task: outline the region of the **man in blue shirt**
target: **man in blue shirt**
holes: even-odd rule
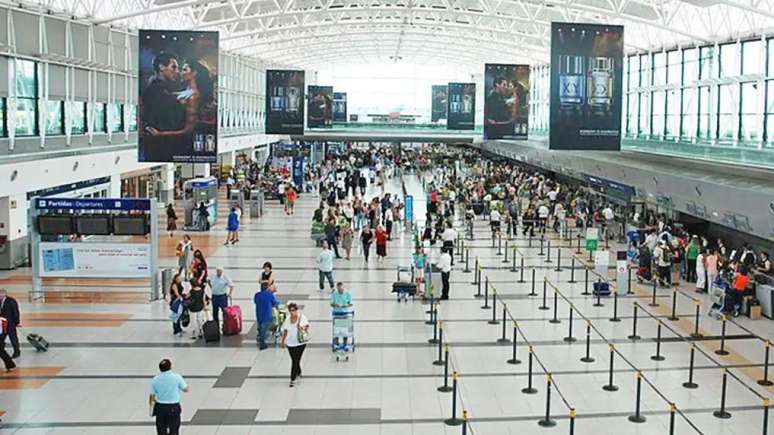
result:
[[[212,298],[213,319],[215,322],[219,322],[220,312],[225,310],[228,306],[228,300],[232,295],[234,289],[234,285],[230,278],[225,275],[223,268],[219,267],[216,270],[216,276],[210,279]]]
[[[254,301],[256,309],[256,320],[258,328],[258,332],[256,340],[259,346],[259,350],[263,350],[267,348],[265,339],[273,320],[273,308],[280,305],[280,302],[277,298],[273,290],[269,287],[267,283],[262,283],[261,290],[254,295]]]
[[[342,282],[338,282],[336,285],[336,291],[332,292],[330,305],[331,304],[333,316],[345,316],[353,312],[352,306],[353,307],[351,294],[345,290]],[[334,343],[334,349],[339,350],[345,350],[347,346],[347,336],[350,332],[346,330],[342,331],[338,331],[334,328],[334,335],[333,339]],[[343,343],[341,347],[339,347],[339,337],[343,338]]]
[[[178,435],[181,422],[181,409],[180,402],[181,392],[188,392],[189,388],[183,378],[178,374],[171,371],[172,365],[170,359],[163,359],[159,364],[160,373],[154,377],[151,383],[151,392],[149,401],[152,411],[152,416],[156,416],[156,424],[157,434],[162,435]]]

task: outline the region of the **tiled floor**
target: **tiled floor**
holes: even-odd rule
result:
[[[427,342],[434,332],[421,302],[397,303],[389,292],[397,264],[408,264],[412,243],[406,233],[390,243],[386,262],[365,264],[356,248],[351,261],[337,260],[335,278],[345,283],[355,297],[357,349],[348,362],[336,362],[330,350],[330,317],[326,294],[318,293],[314,259],[319,251],[307,236],[316,199],[308,194],[300,199],[295,216],[286,217],[277,203],[269,203],[265,217],[244,223],[239,245],[224,247],[223,219],[208,235],[195,235],[193,244],[206,247],[211,267],[223,266],[236,284],[235,303],[240,304],[246,317],[245,334],[210,345],[172,337],[165,303],[22,304],[29,328],[49,338],[53,345],[48,353],[37,353],[25,346],[19,364],[25,368],[12,377],[0,377],[0,409],[5,411],[0,432],[19,434],[145,434],[154,432],[147,408],[148,383],[162,357],[170,357],[192,387],[183,397],[184,434],[450,434],[462,431],[442,422],[451,416],[452,394],[436,391],[443,382],[443,367],[433,365],[439,348]],[[494,314],[500,323],[503,300],[520,330],[516,353],[522,364],[511,365],[512,343],[498,343],[504,324],[489,325],[493,311],[481,309],[483,299],[474,297],[473,273],[464,273],[464,262],[457,261],[452,277],[451,300],[441,304],[438,315],[450,353],[450,370],[459,372],[457,416],[465,409],[471,416],[469,431],[476,434],[570,434],[569,408],[576,408],[575,434],[669,434],[669,401],[677,405],[674,434],[763,434],[762,397],[769,397],[774,390],[755,384],[762,376],[763,344],[755,334],[772,340],[771,321],[727,323],[726,357],[716,355],[721,323],[706,316],[706,301],[701,298],[700,331],[706,336],[696,342],[694,381],[700,388],[686,390],[691,345],[686,338],[693,331],[695,303],[679,294],[678,321],[671,321],[671,291],[658,290],[658,307],[649,306],[651,289],[634,285],[635,294],[618,298],[618,322],[612,322],[613,299],[602,299],[602,307],[584,293],[583,270],[574,270],[578,283],[570,284],[570,253],[564,242],[552,240],[553,246],[562,245],[562,271],[556,271],[556,250],[549,264],[536,243],[521,238],[509,242],[525,260],[524,284],[496,252],[483,222],[477,224],[475,240],[469,242],[471,267],[476,257],[499,298]],[[300,301],[311,322],[314,338],[303,359],[304,379],[295,389],[287,386],[290,361],[286,351],[274,348],[259,352],[255,345],[252,298],[263,261],[273,261],[282,300]],[[711,414],[720,407],[723,367],[729,367],[726,407],[733,418],[721,420]],[[546,413],[546,371],[553,375],[550,415],[558,424],[550,429],[537,426]],[[634,413],[638,370],[643,374],[641,409],[647,420],[637,425],[626,418]],[[24,270],[0,275],[2,283],[15,292],[25,291]],[[563,294],[557,298],[558,323],[551,323],[554,293],[548,284],[545,310],[540,310],[544,278]],[[425,215],[420,184],[410,176],[406,184],[417,200],[415,215]],[[529,383],[527,339],[534,349],[533,396],[520,392]],[[609,377],[610,343],[615,346],[613,381],[618,392],[602,391]],[[162,241],[163,265],[175,264],[171,248],[178,238]],[[584,364],[586,319],[593,326],[588,353],[596,361]],[[631,341],[633,304],[640,304],[636,331],[643,339]],[[657,322],[662,321],[661,361],[655,361]],[[569,301],[573,306],[573,344],[562,339],[570,334]],[[144,291],[130,283],[119,285],[121,291]],[[513,321],[505,322],[506,338],[512,339]],[[533,268],[537,297],[529,297]]]

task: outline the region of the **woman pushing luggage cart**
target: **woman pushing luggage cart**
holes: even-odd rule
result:
[[[349,352],[354,352],[355,347],[354,324],[354,313],[351,294],[344,289],[343,283],[338,282],[335,290],[331,296],[332,318],[332,350],[335,354],[337,362],[342,359],[349,361]]]

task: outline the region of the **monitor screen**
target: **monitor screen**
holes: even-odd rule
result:
[[[113,233],[116,235],[144,235],[148,233],[148,230],[145,216],[118,216],[113,218]]]
[[[71,216],[38,216],[38,230],[41,235],[68,235],[73,233],[73,221]]]
[[[110,228],[110,218],[107,216],[80,216],[75,218],[76,228],[76,233],[83,235],[108,235],[111,233]]]

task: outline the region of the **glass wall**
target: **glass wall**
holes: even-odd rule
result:
[[[14,76],[16,95],[15,136],[34,136],[38,134],[38,83],[37,64],[32,61],[15,59],[15,72]]]

